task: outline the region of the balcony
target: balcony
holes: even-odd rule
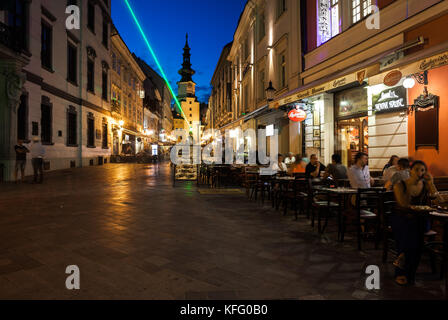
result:
[[[0,22],[0,44],[4,45],[10,49],[19,53],[24,49],[23,32],[17,28],[13,27],[11,27],[5,24]]]
[[[117,114],[121,114],[121,107],[118,101],[116,100],[112,100],[111,105],[111,111],[117,113]]]

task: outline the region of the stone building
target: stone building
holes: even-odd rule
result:
[[[111,130],[112,122],[109,93],[110,39],[110,1],[69,1],[69,4],[81,5],[80,29],[66,29],[66,1],[35,0],[37,1],[16,0],[14,1],[3,1],[0,13],[0,39],[4,40],[0,50],[2,68],[10,70],[8,74],[8,98],[11,108],[2,110],[2,148],[0,161],[4,166],[4,180],[12,179],[12,167],[15,157],[13,147],[18,138],[28,142],[37,136],[43,143],[46,152],[44,168],[50,170],[98,164],[108,161],[111,154]],[[26,174],[31,174],[32,170],[29,160],[26,169]],[[12,101],[19,103],[14,108]]]
[[[111,38],[112,45],[111,52],[111,60],[112,65],[111,72],[111,97],[112,109],[115,121],[113,133],[113,154],[127,153],[134,154],[144,150],[144,111],[143,107],[144,91],[143,81],[147,78],[139,65],[121,37],[117,30],[113,27]]]

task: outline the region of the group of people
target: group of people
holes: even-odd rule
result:
[[[395,269],[395,282],[400,285],[406,285],[415,283],[415,277],[424,245],[424,236],[432,233],[430,221],[414,211],[415,206],[428,206],[432,203],[442,203],[446,201],[436,189],[433,178],[429,172],[426,164],[422,161],[392,156],[383,169],[384,188],[393,193],[396,201],[396,207],[389,219],[395,238],[398,257],[394,262]],[[374,184],[374,180],[371,176],[368,165],[368,154],[360,152],[355,156],[353,165],[348,168],[342,164],[340,155],[336,154],[332,155],[332,162],[326,166],[321,163],[315,154],[311,155],[309,162],[299,156],[295,157],[290,154],[283,162],[283,155],[278,155],[278,162],[274,163],[272,169],[282,172],[293,174],[299,172],[305,173],[306,178],[315,179],[319,178],[335,180],[348,179],[352,188],[371,188]]]
[[[27,154],[30,153],[31,157],[34,174],[34,183],[43,183],[43,168],[44,162],[45,150],[40,141],[38,137],[34,137],[32,143],[26,147],[23,140],[18,140],[18,144],[14,147],[16,155],[15,172],[15,182],[18,183],[19,182],[18,178],[20,170],[21,176],[20,182],[23,182],[24,180],[27,161]]]
[[[280,153],[278,156],[278,160],[271,166],[274,171],[292,174],[299,173],[304,173],[306,178],[318,179],[319,178],[337,181],[345,179],[349,179],[351,187],[356,188],[369,188],[374,185],[374,181],[370,174],[368,163],[368,154],[360,152],[355,156],[354,163],[350,168],[348,168],[342,164],[341,157],[339,154],[332,155],[332,162],[326,166],[320,162],[318,157],[316,154],[312,154],[309,159],[306,157],[295,156],[290,153],[286,159]]]

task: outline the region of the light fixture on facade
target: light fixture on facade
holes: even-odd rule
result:
[[[276,91],[276,90],[273,86],[272,81],[270,81],[269,84],[268,88],[266,89],[266,93],[267,101],[270,102],[274,100],[274,95]]]
[[[410,89],[414,87],[415,85],[415,81],[413,77],[407,77],[403,82],[403,87],[407,89]]]
[[[267,46],[267,50],[269,51],[273,49],[273,46]]]
[[[119,126],[122,127],[123,127],[124,123],[124,121],[122,120],[119,121]]]

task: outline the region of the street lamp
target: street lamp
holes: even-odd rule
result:
[[[119,122],[120,127],[123,127],[124,123],[123,119],[122,121],[121,119]]]
[[[274,100],[274,95],[276,91],[276,90],[273,86],[272,81],[270,81],[269,84],[268,88],[266,90],[267,101],[270,102]]]

